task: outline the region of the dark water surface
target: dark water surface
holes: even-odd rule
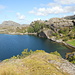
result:
[[[4,34],[0,34],[0,60],[3,60],[11,57],[15,55],[21,54],[22,51],[27,48],[30,49],[32,49],[34,51],[38,49],[39,50],[44,50],[49,53],[52,52],[56,51],[56,50],[63,56],[61,57],[65,57],[65,53],[67,52],[71,52],[73,50],[71,50],[66,47],[62,45],[51,41],[47,39],[40,38],[35,36],[29,35],[12,35]]]

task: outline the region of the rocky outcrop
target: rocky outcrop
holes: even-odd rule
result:
[[[41,37],[50,39],[50,36],[53,36],[51,35],[55,32],[50,29],[43,29],[42,32],[41,30],[39,34],[38,32],[38,36]]]
[[[39,20],[35,21],[30,24],[32,26],[34,26],[35,22],[39,23],[37,24],[43,23],[49,28],[53,30],[54,32],[58,32],[60,29],[61,28],[67,27],[71,29],[74,25],[75,27],[75,20],[69,20],[62,18],[52,18],[50,19],[45,21]]]
[[[67,27],[71,29],[75,24],[74,23],[75,21],[69,20],[67,20],[63,18],[51,18],[53,19],[49,19],[47,24],[47,22],[46,21],[46,25],[50,27],[48,28],[50,28],[57,33],[60,29],[61,28]]]
[[[51,24],[49,25],[57,28],[60,27],[68,27],[73,26],[72,20],[67,20],[63,18],[51,18],[51,20],[50,18],[48,22]]]
[[[70,27],[74,26],[74,23],[72,22],[75,22],[75,20],[69,20],[62,18],[52,18],[50,19],[45,21],[39,20],[32,22],[30,25],[34,25],[36,23],[34,22],[42,23],[46,23],[44,24],[50,27],[56,28],[63,27]]]
[[[53,31],[49,29],[48,30],[44,30],[39,33],[38,34],[39,37],[47,38],[55,42],[62,43],[62,39],[58,39],[54,36],[53,35],[54,31]]]
[[[75,75],[75,65],[74,65],[71,63],[70,63],[67,61],[61,58],[61,62],[56,62],[58,61],[52,60],[48,61],[48,62],[53,64],[58,65],[58,69],[62,69],[63,71],[61,72],[67,72],[71,75]]]
[[[43,38],[47,38],[46,34],[42,31],[36,35]]]

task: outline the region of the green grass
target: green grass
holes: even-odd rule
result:
[[[75,39],[71,40],[70,40],[65,43],[67,43],[73,46],[75,46]]]

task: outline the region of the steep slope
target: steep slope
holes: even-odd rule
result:
[[[66,60],[65,60],[62,58],[53,54],[49,54],[44,52],[37,52],[39,53],[35,53],[30,55],[25,58],[19,59],[11,59],[7,61],[4,61],[0,63],[0,75],[75,75],[75,65],[74,65],[70,63]]]

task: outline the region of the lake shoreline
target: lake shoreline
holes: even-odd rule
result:
[[[49,37],[49,35],[47,35],[47,32],[43,31],[37,34],[37,35],[42,38],[46,38],[54,42],[63,44],[64,45],[68,48],[71,49],[75,50],[75,46],[73,46],[65,42],[61,39],[56,39],[56,37]]]
[[[66,42],[60,40],[57,40],[47,37],[47,39],[48,39],[54,42],[56,42],[56,43],[60,43],[64,45],[67,47],[74,50],[75,49],[75,46],[72,46],[73,45],[67,44]],[[18,33],[19,32],[15,33],[15,32],[12,32],[12,33],[2,33],[2,34],[9,34],[9,35],[36,35],[37,36],[37,33],[29,33],[27,32],[27,33]],[[41,37],[44,38],[44,37]],[[1,33],[0,33],[1,34]]]
[[[16,32],[18,33],[13,32],[11,33],[0,33],[0,34],[4,34],[15,35],[37,35],[37,33],[20,33]]]
[[[48,38],[48,39],[57,43],[60,43],[71,49],[75,50],[75,46],[73,46],[63,41],[59,40],[54,40],[50,38]]]

